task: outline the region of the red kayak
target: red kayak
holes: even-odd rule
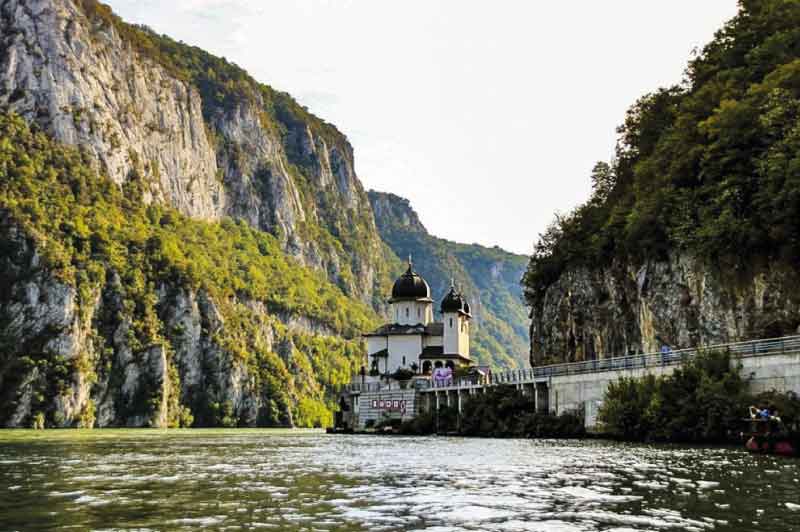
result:
[[[797,434],[793,434],[786,430],[784,426],[779,422],[757,419],[748,420],[751,424],[751,430],[745,446],[748,451],[753,453],[770,454],[785,456],[800,456],[800,436]]]

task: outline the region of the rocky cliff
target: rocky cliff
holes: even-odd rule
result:
[[[94,158],[52,140],[48,135],[31,131],[26,121],[15,115],[0,114],[0,357],[0,422],[7,426],[305,426],[329,424],[331,408],[329,387],[346,382],[362,362],[363,347],[357,334],[377,323],[370,308],[348,297],[322,275],[284,254],[279,240],[242,222],[208,222],[187,217],[168,205],[144,202],[145,189],[133,181],[121,187],[91,167]]]
[[[785,334],[800,333],[800,293],[797,289],[800,276],[795,268],[782,264],[766,265],[758,271],[741,274],[721,269],[697,258],[677,253],[664,260],[655,260],[639,264],[621,261],[605,268],[578,267],[565,272],[550,286],[531,311],[531,362],[535,365],[554,362],[590,360],[643,352],[655,352],[665,345],[674,349],[757,338],[776,337]]]
[[[94,157],[98,169],[119,185],[136,175],[146,183],[144,200],[167,203],[190,217],[211,220],[233,217],[277,236],[286,251],[307,265],[324,270],[342,289],[366,302],[379,304],[378,288],[388,281],[385,252],[372,220],[368,199],[354,171],[352,149],[346,138],[333,127],[310,114],[287,95],[257,83],[239,68],[200,50],[121,22],[108,8],[94,0],[8,0],[0,8],[0,105],[39,125],[59,142],[77,146]]]
[[[475,244],[459,244],[430,235],[407,200],[393,194],[369,191],[369,197],[381,236],[399,257],[413,256],[416,270],[430,283],[433,297],[438,304],[449,289],[451,279],[455,280],[468,298],[475,318],[471,346],[472,356],[481,363],[503,368],[527,366],[528,338],[525,310],[520,282],[528,258],[510,253],[496,247],[489,248]]]
[[[535,364],[602,358],[659,350],[664,344],[675,348],[800,333],[800,240],[800,171],[800,3],[788,0],[740,1],[740,11],[688,65],[685,82],[644,96],[632,106],[619,130],[618,146],[612,163],[597,163],[592,173],[593,194],[588,201],[566,216],[561,216],[541,235],[523,281],[531,312],[531,360]]]
[[[0,314],[0,423],[6,426],[310,426],[331,423],[331,388],[346,381],[359,365],[364,351],[357,334],[374,326],[397,259],[378,236],[368,198],[354,172],[352,147],[338,130],[307,112],[290,97],[258,83],[233,64],[145,29],[128,25],[95,0],[7,0],[0,3]]]

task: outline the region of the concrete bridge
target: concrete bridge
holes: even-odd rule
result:
[[[800,392],[800,335],[705,346],[662,353],[651,353],[491,373],[479,379],[459,379],[443,382],[426,379],[415,379],[404,388],[399,383],[355,383],[348,388],[354,417],[354,426],[363,427],[368,419],[376,420],[386,415],[386,406],[401,408],[403,418],[414,417],[418,413],[455,405],[459,410],[470,395],[482,393],[492,386],[512,386],[531,396],[538,411],[560,414],[568,411],[583,410],[586,428],[593,429],[597,423],[597,413],[609,383],[621,377],[641,377],[648,374],[659,375],[669,374],[685,361],[703,351],[725,351],[731,354],[734,362],[740,364],[743,377],[750,380],[752,391],[757,392],[772,390]]]

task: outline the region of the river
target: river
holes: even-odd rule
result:
[[[65,431],[0,431],[0,527],[1,531],[78,530],[138,530],[419,531],[440,532],[480,531],[625,532],[644,530],[671,531],[800,531],[800,460],[751,456],[738,449],[632,445],[598,441],[551,441],[410,437],[330,436],[317,432],[262,430],[119,430]]]

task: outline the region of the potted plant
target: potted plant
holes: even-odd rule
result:
[[[414,372],[410,369],[404,368],[398,368],[391,376],[391,378],[398,381],[401,388],[405,389],[407,386],[409,380],[414,376]]]

